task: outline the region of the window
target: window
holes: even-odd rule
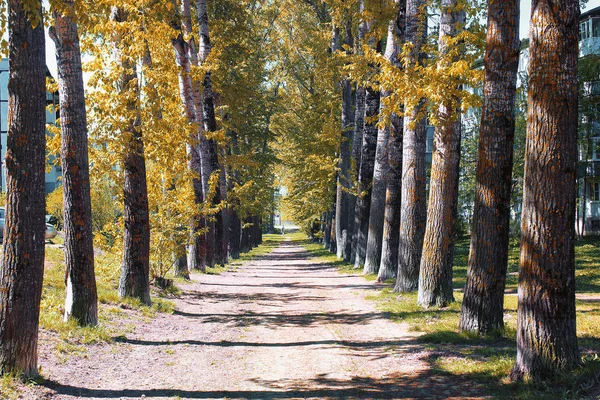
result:
[[[600,161],[600,138],[596,138],[598,137],[592,139],[592,149],[591,153],[592,155],[592,159],[595,161]]]
[[[588,39],[590,36],[588,21],[583,21],[585,22],[580,23],[580,39],[583,40]]]
[[[591,201],[600,201],[600,183],[598,182],[593,182],[595,183],[591,183]]]
[[[600,37],[600,17],[595,17],[591,19],[591,37],[595,37],[596,38]]]

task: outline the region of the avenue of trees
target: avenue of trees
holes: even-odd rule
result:
[[[511,375],[514,380],[538,378],[575,367],[580,361],[575,325],[574,256],[578,127],[578,1],[533,1],[529,45],[530,56],[525,97],[527,102],[517,109],[517,76],[520,50],[518,1],[490,1],[486,4],[459,0],[421,1],[305,1],[295,7],[304,9],[303,24],[308,22],[314,36],[308,41],[297,38],[286,53],[293,53],[296,46],[307,46],[314,59],[303,57],[300,67],[288,67],[285,85],[293,85],[307,97],[318,92],[320,101],[305,106],[321,118],[286,119],[286,131],[302,130],[301,141],[284,161],[288,167],[289,206],[315,239],[365,274],[377,274],[379,282],[394,277],[396,292],[418,291],[418,303],[424,307],[443,307],[454,301],[452,277],[454,246],[459,233],[459,206],[469,208],[471,245],[459,330],[487,336],[504,330],[504,298],[510,234],[511,206],[522,204],[521,248],[517,340],[517,360]],[[524,108],[527,113],[526,148],[513,173],[516,118]],[[462,150],[461,114],[474,107],[478,110],[477,131]],[[435,127],[430,172],[426,160],[426,124]],[[460,156],[465,152],[474,159],[473,180],[467,183]],[[462,179],[474,197],[469,206],[458,190]],[[335,81],[321,71],[322,63],[341,70]],[[310,171],[303,160],[311,157],[320,163]],[[331,145],[331,126],[337,127],[337,142]],[[487,27],[480,25],[482,12],[487,18]],[[524,176],[520,190],[514,178]],[[316,126],[319,135],[305,135]],[[591,70],[590,80],[597,79],[597,70]],[[298,68],[311,76],[297,76]],[[319,108],[325,101],[327,114]],[[309,81],[317,86],[302,87]]]
[[[365,273],[377,273],[379,281],[395,278],[397,292],[418,291],[418,303],[425,308],[453,303],[452,269],[458,217],[462,127],[460,113],[476,106],[481,108],[468,273],[459,329],[484,335],[503,330],[504,287],[508,256],[516,115],[515,103],[519,46],[519,1],[415,0],[172,0],[50,1],[49,10],[42,10],[42,0],[7,0],[8,55],[10,61],[6,223],[0,279],[0,373],[37,374],[37,334],[44,259],[44,198],[46,77],[44,25],[56,45],[57,83],[49,82],[59,92],[60,121],[46,147],[60,156],[63,174],[66,277],[65,316],[85,326],[98,324],[93,245],[122,254],[119,295],[150,304],[151,269],[166,264],[184,278],[192,271],[225,264],[261,242],[262,228],[272,229],[276,184],[287,187],[286,206],[294,220],[323,240],[324,246]],[[532,1],[527,108],[527,139],[523,188],[516,365],[511,374],[514,379],[536,379],[575,367],[580,361],[575,325],[574,255],[578,118],[578,0]],[[115,218],[92,232],[92,192],[105,191],[115,205]],[[429,179],[425,156],[427,123],[436,127]],[[483,56],[484,70],[475,67]],[[482,97],[472,89],[483,86]]]

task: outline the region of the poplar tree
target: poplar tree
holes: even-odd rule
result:
[[[387,176],[385,177],[387,184],[385,195],[383,228],[381,246],[381,258],[377,280],[381,282],[396,277],[398,258],[401,193],[402,167],[403,119],[398,113],[392,111],[390,115],[390,122],[383,129],[389,131],[387,161]],[[395,0],[398,8],[396,18],[389,23],[385,58],[394,68],[402,69],[400,57],[405,38],[407,0]],[[385,89],[382,93],[382,101],[380,114],[384,114],[386,104],[391,93]],[[380,129],[379,135],[383,135]]]
[[[460,116],[460,98],[450,90],[437,109],[437,123],[435,127],[434,148],[432,159],[428,212],[419,277],[418,304],[426,308],[433,305],[444,306],[454,301],[452,281],[453,256],[455,237],[454,229],[457,213],[461,129]],[[457,0],[442,0],[439,34],[439,52],[440,56],[439,67],[445,73],[444,68],[453,60],[448,60],[451,56],[449,51],[454,39],[465,22],[465,14]]]
[[[45,201],[45,158],[46,88],[45,43],[41,1],[8,0],[9,62],[10,67],[8,88],[9,108],[6,162],[7,184],[6,215],[3,242],[3,260],[0,273],[0,374],[16,373],[29,377],[37,376],[37,346],[40,305],[44,265]]]
[[[477,159],[476,186],[470,254],[459,329],[485,334],[503,329],[504,293],[508,260],[510,206],[512,182],[513,148],[515,129],[515,98],[520,48],[519,31],[519,0],[510,0],[499,2],[491,0],[488,4],[488,21],[484,67],[483,103],[479,139],[479,147]]]
[[[519,274],[517,324],[517,357],[511,376],[515,379],[536,379],[555,375],[561,371],[569,370],[581,363],[576,334],[575,262],[574,250],[576,194],[578,103],[577,69],[578,61],[578,33],[580,10],[578,0],[533,0],[530,27],[530,51],[528,93],[527,134]]]
[[[420,264],[426,221],[426,135],[425,102],[423,98],[417,98],[417,104],[412,106],[406,104],[405,108],[402,157],[402,165],[400,227],[397,276],[394,291],[404,292],[417,290]],[[410,46],[406,55],[406,69],[409,76],[423,62],[424,56],[423,47],[427,33],[427,3],[423,0],[406,0],[406,43]]]
[[[56,53],[59,89],[60,96],[61,158],[63,184],[66,284],[65,319],[72,317],[81,325],[96,325],[98,320],[96,283],[94,268],[94,256],[92,226],[88,150],[88,136],[84,89],[78,27],[74,2],[70,0],[65,0],[54,5],[54,24],[49,33],[56,46]]]
[[[124,95],[126,108],[129,113],[126,124],[122,133],[125,142],[123,160],[123,189],[124,211],[123,258],[118,292],[121,297],[131,297],[136,298],[146,305],[151,305],[149,282],[150,268],[150,228],[148,204],[148,194],[146,176],[146,167],[139,106],[139,88],[137,80],[137,68],[131,58],[123,53],[123,48],[129,45],[128,39],[122,28],[113,36],[115,57],[121,68],[121,75],[117,85],[119,92]],[[111,13],[111,21],[117,25],[127,22],[129,16],[127,11],[118,7],[113,7]]]

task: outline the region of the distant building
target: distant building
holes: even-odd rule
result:
[[[591,234],[596,235],[600,234],[600,75],[596,75],[582,83],[583,95],[582,102],[586,105],[580,120],[580,135],[582,139],[579,153],[581,162],[578,175],[580,184],[578,196],[580,200],[577,217],[578,223],[578,231],[587,235]],[[581,60],[587,59],[600,63],[600,6],[582,14],[580,18],[580,39],[579,46]]]
[[[0,169],[0,183],[2,192],[6,190],[6,170],[4,161],[5,157],[7,142],[8,118],[8,89],[9,67],[8,59],[2,59],[0,62],[0,137],[0,158],[2,167]],[[46,180],[46,193],[50,193],[60,185],[61,170],[59,166],[52,165],[47,167]],[[47,111],[46,116],[46,124],[55,124],[57,117],[57,112],[53,112]],[[47,93],[46,101],[48,105],[58,104],[57,96],[51,93]],[[49,71],[46,75],[50,76]]]

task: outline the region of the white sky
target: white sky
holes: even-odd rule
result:
[[[530,12],[531,4],[531,0],[521,0],[521,13],[520,34],[521,38],[528,37]],[[46,35],[46,59],[48,67],[53,76],[56,76],[56,70],[55,49],[54,44],[50,38]],[[600,6],[600,0],[588,0],[587,5],[581,10],[583,12]]]

